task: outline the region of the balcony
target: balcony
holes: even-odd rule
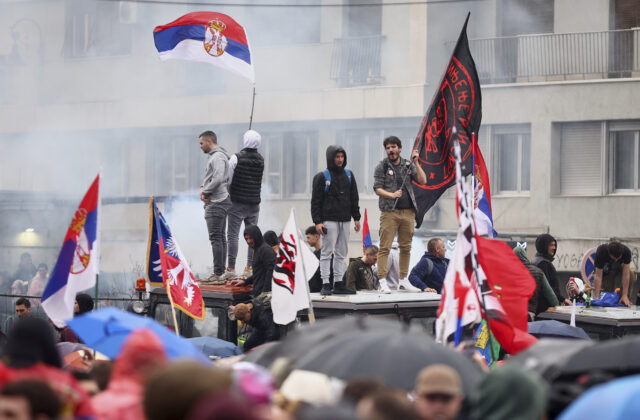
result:
[[[470,49],[475,61],[481,83],[487,84],[568,80],[619,78],[640,76],[640,28],[626,30],[557,34],[524,35],[509,37],[470,40]]]
[[[336,81],[340,87],[345,87],[365,85],[376,85],[383,82],[384,78],[381,74],[381,53],[384,36],[367,36],[365,37],[343,38],[334,41],[331,59],[330,78]]]

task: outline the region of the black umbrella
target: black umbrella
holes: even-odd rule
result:
[[[318,345],[343,334],[351,334],[355,331],[367,330],[388,331],[393,331],[405,328],[401,322],[378,318],[359,316],[346,316],[320,320],[313,324],[304,325],[288,334],[284,339],[272,345],[260,347],[248,353],[244,360],[268,367],[279,357],[284,357],[294,361]]]
[[[390,386],[409,390],[413,389],[417,374],[424,367],[432,364],[441,363],[451,366],[460,374],[466,395],[470,394],[484,376],[480,369],[463,355],[450,348],[438,344],[421,330],[405,330],[397,328],[393,330],[355,330],[348,334],[342,334],[311,348],[293,364],[292,368],[315,371],[346,380],[357,377],[378,377]]]
[[[553,381],[561,372],[561,368],[564,367],[573,356],[587,347],[595,344],[591,341],[562,338],[542,338],[534,344],[510,359],[509,363],[517,364],[526,370],[536,372],[549,381]]]
[[[620,339],[610,340],[598,342],[592,346],[589,346],[572,356],[565,364],[562,368],[562,373],[568,375],[575,375],[596,370],[612,372],[618,375],[625,375],[640,372],[640,336],[627,336]]]
[[[546,337],[560,337],[590,340],[590,338],[582,328],[574,327],[556,320],[544,320],[542,321],[528,322],[528,332],[533,335],[539,338]]]

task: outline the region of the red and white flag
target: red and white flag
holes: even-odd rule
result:
[[[273,276],[271,305],[273,313],[273,319],[276,324],[285,325],[294,321],[299,310],[309,308],[310,300],[308,282],[317,270],[319,264],[318,260],[301,237],[296,225],[293,209],[281,235],[280,246],[276,260],[276,265]]]
[[[456,156],[457,201],[458,207],[459,228],[454,255],[449,265],[443,286],[443,293],[436,322],[436,338],[444,343],[452,333],[460,334],[462,326],[478,324],[481,318],[487,318],[492,333],[504,349],[511,354],[515,354],[533,344],[537,339],[527,333],[527,303],[536,288],[534,280],[506,243],[479,237],[476,230],[473,214],[472,193],[462,176],[460,148],[456,141],[454,149]]]

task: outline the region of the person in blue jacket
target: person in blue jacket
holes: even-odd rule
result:
[[[417,265],[413,267],[409,276],[409,280],[413,286],[418,288],[423,291],[428,292],[436,292],[441,295],[442,288],[448,265],[449,259],[445,258],[446,249],[443,240],[439,238],[432,238],[427,245],[427,250]]]

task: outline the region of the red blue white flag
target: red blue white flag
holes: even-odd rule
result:
[[[492,209],[491,204],[490,185],[488,172],[474,132],[472,135],[474,193],[474,216],[476,223],[477,235],[487,235],[491,238],[497,237],[497,232],[493,229]]]
[[[150,284],[164,287],[173,305],[192,318],[203,320],[205,316],[204,303],[201,290],[177,242],[174,238],[168,225],[162,214],[157,208],[154,198],[150,197],[150,227],[148,248],[147,269]]]
[[[281,236],[280,245],[276,260],[276,265],[273,275],[271,304],[274,322],[281,325],[286,325],[294,321],[299,310],[309,308],[310,302],[308,283],[318,268],[319,262],[313,253],[301,238],[296,225],[293,208]]]
[[[75,298],[77,293],[95,286],[96,279],[99,269],[99,234],[100,198],[99,191],[100,175],[98,175],[93,182],[80,203],[73,217],[63,242],[58,258],[42,296],[42,306],[48,316],[56,326],[63,327],[67,321],[73,318]]]
[[[369,226],[368,221],[367,210],[365,207],[364,215],[364,219],[362,231],[363,239],[363,250],[365,250],[372,245],[372,243]]]
[[[154,30],[154,41],[161,60],[176,59],[205,62],[210,63],[237,74],[253,83],[255,81],[255,77],[251,51],[244,28],[228,15],[214,12],[194,12],[185,15],[166,25],[157,26]]]

